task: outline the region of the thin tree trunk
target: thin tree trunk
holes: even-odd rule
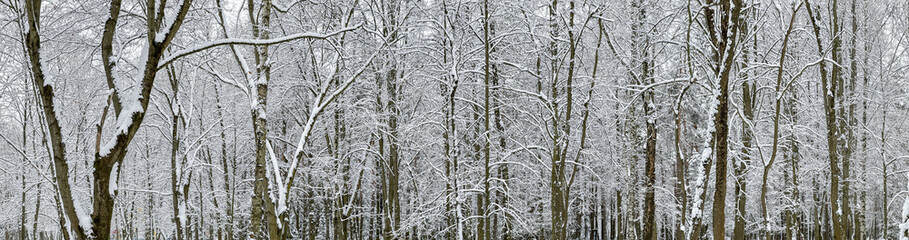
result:
[[[552,116],[552,127],[553,131],[551,156],[550,186],[551,236],[552,240],[565,240],[565,230],[562,226],[564,221],[567,221],[563,199],[562,184],[564,178],[559,174],[561,173],[559,165],[561,153],[560,152],[560,127],[557,116]],[[558,22],[556,21],[558,12],[558,0],[553,0],[549,7],[550,40],[549,44],[550,64],[550,78],[551,82],[550,89],[550,96],[549,109],[553,111],[558,110],[555,106],[558,92],[556,85],[558,73],[558,48],[555,39],[559,39]]]
[[[33,234],[33,239],[38,239],[40,232],[38,229],[38,223],[40,212],[41,206],[41,202],[42,198],[41,197],[42,192],[41,185],[43,185],[39,182],[36,187],[38,191],[36,195],[35,206],[35,211],[33,217],[33,224],[32,228]]]
[[[754,135],[754,109],[756,90],[755,81],[751,79],[747,72],[744,71],[742,85],[742,106],[744,114],[741,137],[742,147],[742,156],[735,159],[733,169],[733,175],[735,183],[734,191],[735,207],[733,234],[733,239],[740,240],[745,240],[745,228],[746,222],[745,218],[747,197],[746,192],[747,182],[746,178],[747,170],[747,165],[751,160],[751,153]],[[746,50],[742,53],[744,60],[740,66],[743,70],[748,67],[749,57],[752,52],[756,52],[757,43],[755,38],[751,51]],[[748,31],[747,17],[740,19],[739,23],[742,30],[743,38],[740,40],[747,43]]]
[[[677,209],[680,216],[676,223],[676,240],[683,240],[688,238],[683,228],[687,228],[689,232],[693,232],[694,226],[690,225],[688,219],[689,215],[688,198],[687,179],[688,163],[683,156],[681,145],[683,121],[682,112],[682,104],[685,94],[694,83],[696,79],[694,76],[694,68],[692,60],[691,47],[691,31],[693,22],[693,18],[691,10],[691,2],[686,2],[687,21],[686,30],[686,39],[685,51],[687,71],[689,82],[682,90],[679,94],[674,111],[675,117],[675,140],[674,144],[676,156],[675,171],[676,178],[675,191],[676,196],[680,199]]]
[[[459,218],[458,196],[458,155],[456,138],[455,109],[456,102],[455,98],[458,86],[458,80],[456,76],[446,75],[440,83],[441,94],[444,99],[443,116],[443,121],[445,130],[442,135],[444,141],[443,148],[443,153],[445,157],[446,197],[446,224],[445,239],[450,240],[461,239],[461,222]],[[442,38],[443,68],[451,64],[449,58],[454,44],[444,37]],[[442,5],[445,20],[442,22],[444,31],[449,31],[449,28],[454,28],[454,24],[450,24],[448,9],[446,4],[443,0]]]
[[[407,235],[399,232],[401,223],[401,213],[399,189],[400,167],[400,159],[398,123],[400,112],[398,105],[400,88],[398,75],[399,71],[394,54],[389,54],[386,58],[388,69],[384,76],[378,76],[385,78],[379,80],[379,86],[384,85],[386,99],[381,99],[381,93],[379,97],[380,105],[384,105],[383,114],[387,115],[385,132],[379,133],[380,145],[384,142],[387,149],[381,164],[382,170],[382,198],[380,198],[382,209],[381,214],[384,224],[381,236],[386,240],[398,238]],[[399,21],[396,15],[399,9],[399,1],[393,0],[382,5],[385,16],[388,22],[382,27],[382,34],[392,43],[399,41],[398,26]],[[380,153],[382,149],[384,146],[380,146]]]
[[[890,228],[889,221],[889,208],[888,177],[888,162],[885,153],[887,151],[880,151],[881,155],[882,181],[883,181],[882,186],[883,190],[882,201],[883,214],[882,212],[883,224],[883,234],[882,238],[886,239],[890,236],[889,232]],[[886,145],[886,139],[885,132],[886,134],[887,109],[886,104],[882,104],[884,109],[882,115],[883,117],[881,125],[881,139],[880,146],[882,150]]]
[[[25,240],[28,235],[26,227],[26,214],[27,216],[26,207],[29,204],[26,204],[26,195],[27,191],[25,182],[26,170],[25,166],[21,166],[21,173],[20,177],[21,183],[21,196],[20,217],[18,234],[20,239]],[[27,162],[27,159],[22,160]]]
[[[862,96],[862,126],[868,126],[868,104],[867,102],[869,98],[868,94],[870,89],[869,84],[868,61],[871,50],[871,41],[865,39],[864,44],[864,49],[862,69],[863,73]],[[863,153],[862,162],[862,182],[867,188],[868,184],[867,173],[868,159],[870,154],[868,152],[868,131],[860,131],[862,134],[862,149]],[[863,190],[861,196],[862,212],[861,210],[860,228],[864,235],[869,235],[866,213],[869,209],[866,196],[867,191]],[[863,31],[863,35],[867,36],[870,35],[866,31]],[[867,23],[862,26],[867,30]]]
[[[603,29],[602,20],[598,18],[597,22],[599,27],[598,28],[597,44],[594,50],[594,60],[590,83],[587,94],[587,98],[584,103],[584,114],[582,120],[582,134],[580,146],[575,158],[577,163],[581,153],[586,147],[586,140],[588,121],[590,113],[590,102],[593,97],[593,92],[597,77],[597,72],[599,64],[600,49],[603,38]],[[601,239],[603,235],[602,218],[604,214],[600,211],[602,198],[601,190],[599,186],[596,186],[594,191],[597,197],[595,214],[590,218],[597,218],[595,224],[590,224],[596,228],[596,231]],[[501,149],[505,149],[504,135],[501,139]],[[505,240],[510,240],[510,235],[506,235]],[[504,129],[499,131],[504,133]]]
[[[213,212],[214,219],[212,222],[216,223],[222,223],[226,221],[226,218],[221,214],[220,209],[222,209],[218,202],[218,198],[214,197],[211,198],[214,208]],[[223,239],[223,235],[222,230],[220,224],[215,225],[216,230],[213,231],[209,225],[209,229],[208,236],[219,240]],[[214,175],[215,168],[213,168],[208,170],[208,187],[211,192],[215,192]],[[215,166],[211,154],[210,149],[206,148],[204,153],[207,165]],[[200,190],[200,196],[204,196],[206,194]],[[204,204],[200,202],[200,208]],[[200,197],[200,201],[203,199],[203,197]],[[204,223],[203,219],[199,221]],[[201,189],[201,183],[200,186]]]
[[[742,124],[742,157],[736,160],[733,171],[733,175],[735,178],[735,209],[733,235],[733,239],[740,240],[745,240],[745,220],[747,196],[746,193],[746,180],[747,162],[751,161],[750,157],[752,145],[754,117],[754,99],[755,89],[752,82],[746,79],[742,84],[742,102],[745,119]]]
[[[481,216],[478,220],[478,240],[487,240],[492,238],[490,226],[491,219],[489,219],[490,191],[490,129],[490,79],[491,75],[490,52],[491,45],[490,42],[490,27],[489,5],[488,0],[484,0],[483,6],[484,54],[484,100],[483,104],[484,112],[483,119],[484,121],[483,125],[484,129],[483,136],[484,172],[483,183],[484,189],[482,198],[478,199],[478,212]]]
[[[656,143],[657,133],[653,105],[654,98],[652,90],[644,94],[644,106],[646,125],[646,132],[647,132],[645,152],[646,156],[645,176],[646,178],[644,198],[644,225],[643,236],[645,240],[651,240],[656,239],[658,235],[656,223],[654,186],[656,179],[655,170],[656,166]],[[645,72],[648,65],[645,60],[644,66]]]
[[[848,114],[845,127],[846,131],[846,141],[843,166],[844,176],[844,208],[847,238],[854,239],[861,239],[862,233],[859,218],[862,213],[859,211],[854,211],[851,205],[855,197],[850,193],[852,187],[851,183],[856,180],[851,177],[852,173],[851,166],[852,156],[857,146],[857,142],[854,130],[857,126],[858,122],[855,116],[857,96],[856,91],[858,68],[856,54],[857,50],[858,26],[858,21],[856,11],[856,0],[851,1],[851,41],[849,51],[850,66],[849,70],[848,89],[849,98],[845,100],[848,108]]]
[[[779,142],[779,124],[780,120],[781,104],[784,93],[783,84],[783,66],[785,62],[789,38],[792,31],[796,15],[802,4],[794,8],[785,34],[783,38],[782,46],[779,59],[776,80],[776,85],[774,98],[775,102],[775,110],[773,120],[773,139],[771,157],[769,161],[764,165],[762,177],[761,194],[760,199],[763,218],[764,231],[767,239],[770,240],[772,236],[770,232],[770,217],[766,202],[768,179],[769,173],[777,157]],[[797,174],[793,167],[792,177],[794,184]],[[789,86],[785,86],[787,90]],[[796,104],[794,102],[790,104]]]
[[[656,149],[657,131],[655,122],[657,118],[654,112],[654,95],[653,90],[647,89],[642,95],[643,108],[646,133],[644,154],[645,156],[645,165],[644,172],[645,176],[644,189],[643,212],[643,230],[642,235],[644,240],[653,240],[657,238],[658,232],[656,221],[655,191],[654,187],[656,180]],[[653,83],[654,81],[651,77],[651,66],[652,64],[648,48],[649,44],[649,37],[648,33],[645,29],[644,23],[647,18],[647,12],[643,1],[632,2],[632,6],[637,12],[632,28],[635,35],[643,33],[641,36],[634,38],[634,50],[635,58],[641,59],[641,70],[637,73],[632,72],[631,74],[636,76],[639,85],[645,86]]]
[[[837,138],[838,134],[836,122],[836,109],[834,92],[836,88],[836,79],[828,79],[825,61],[821,61],[820,66],[821,80],[822,84],[821,89],[823,96],[827,130],[827,141],[830,172],[830,208],[833,215],[832,219],[833,223],[832,226],[835,239],[839,240],[844,238],[839,217],[837,212],[841,211],[838,205],[839,195],[839,188],[838,147]],[[814,14],[809,1],[805,0],[805,4],[808,11],[815,36],[819,55],[824,53],[820,37],[821,37],[815,14]],[[834,49],[838,48],[837,41],[834,41]],[[834,73],[833,78],[838,77]],[[837,50],[832,51],[837,53]],[[834,16],[836,15],[834,10]]]
[[[171,123],[171,149],[170,154],[171,156],[170,167],[172,198],[173,223],[175,223],[176,239],[180,240],[184,239],[184,231],[186,211],[185,206],[181,207],[180,198],[188,193],[182,191],[180,186],[182,181],[183,171],[182,165],[178,165],[177,162],[180,146],[180,141],[179,129],[182,118],[182,109],[177,105],[179,91],[179,87],[173,68],[168,68],[168,74],[173,94],[172,98],[167,101],[172,114]]]
[[[28,114],[29,108],[23,104],[22,113],[22,140],[19,152],[22,156],[22,162],[20,179],[21,181],[21,211],[20,216],[19,237],[23,240],[27,239],[28,234],[26,227],[26,201],[27,189],[25,180],[27,173],[27,169],[24,164],[29,161],[26,153],[27,149],[27,128],[29,119]],[[36,206],[36,216],[39,210]],[[39,194],[37,201],[40,204]],[[37,232],[37,228],[32,229]]]
[[[224,230],[224,239],[231,240],[234,238],[233,231],[233,221],[234,217],[233,210],[233,193],[232,195],[229,167],[227,161],[227,146],[226,129],[224,124],[223,113],[220,98],[220,93],[218,85],[214,86],[216,102],[216,111],[219,121],[219,125],[221,129],[220,135],[221,143],[221,156],[220,154],[221,163],[223,187],[226,194],[225,200],[226,204],[225,215],[225,223],[226,227]]]

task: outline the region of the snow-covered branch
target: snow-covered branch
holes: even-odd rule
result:
[[[270,39],[234,39],[232,38],[217,40],[192,47],[175,52],[166,58],[158,65],[158,70],[162,69],[174,61],[180,58],[208,49],[219,46],[230,45],[250,45],[254,46],[271,45],[277,44],[300,39],[324,39],[359,28],[363,25],[361,24],[354,26],[341,29],[330,33],[324,34],[309,32],[299,33],[282,37]]]

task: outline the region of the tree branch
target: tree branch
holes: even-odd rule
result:
[[[166,58],[158,67],[158,71],[178,59],[204,50],[219,46],[228,45],[243,45],[260,46],[277,44],[300,39],[324,39],[346,32],[354,30],[361,27],[363,24],[358,24],[357,26],[344,28],[327,34],[321,34],[309,32],[295,34],[283,37],[271,39],[264,39],[260,40],[254,39],[233,39],[229,38],[210,42],[204,44],[179,51]]]

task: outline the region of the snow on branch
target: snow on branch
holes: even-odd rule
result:
[[[271,181],[269,181],[269,188],[274,189],[278,191],[278,199],[272,198],[272,201],[276,203],[277,208],[275,209],[276,213],[275,212],[276,216],[280,216],[287,208],[285,203],[287,202],[286,197],[287,196],[284,183],[281,182],[281,175],[277,160],[275,156],[274,150],[269,141],[266,140],[266,146],[272,164],[273,170],[275,177],[274,181],[276,186],[271,186],[273,185]]]
[[[172,54],[161,62],[158,67],[159,70],[176,60],[182,57],[196,53],[208,49],[219,46],[228,45],[248,45],[257,46],[277,44],[300,39],[324,39],[343,33],[354,30],[361,27],[362,23],[355,26],[345,28],[326,34],[322,34],[310,32],[299,33],[272,39],[236,39],[230,38],[213,41],[179,51]]]
[[[365,64],[361,67],[349,78],[343,82],[343,84],[333,91],[329,92],[327,86],[321,89],[316,97],[317,101],[313,105],[314,109],[311,110],[295,148],[293,156],[293,160],[284,181],[280,181],[281,176],[277,167],[277,162],[273,160],[276,182],[281,185],[278,193],[284,195],[290,191],[299,161],[302,157],[300,156],[316,122],[317,119],[324,109],[351,86],[371,64],[381,51],[378,51],[369,57]],[[281,197],[276,214],[281,216],[286,210],[286,204],[287,198],[283,196],[278,196]],[[266,147],[268,147],[270,152],[274,152],[272,151],[268,142],[266,142]]]

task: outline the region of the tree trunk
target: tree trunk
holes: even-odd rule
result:
[[[19,238],[23,240],[27,239],[28,234],[26,227],[26,213],[27,215],[26,208],[27,204],[26,203],[26,194],[27,192],[25,182],[25,175],[26,177],[25,170],[26,169],[23,165],[22,168],[20,177],[21,183],[21,199],[19,228],[18,232]],[[25,158],[24,161],[28,161]]]
[[[255,79],[252,83],[255,94],[255,105],[252,110],[252,118],[256,150],[254,154],[256,158],[254,172],[254,193],[252,201],[251,218],[251,229],[255,234],[256,239],[283,239],[278,226],[278,219],[276,215],[274,203],[269,195],[271,191],[267,173],[268,151],[266,145],[268,140],[267,117],[268,84],[271,73],[268,46],[257,46],[254,51],[256,67]],[[249,19],[253,27],[253,36],[258,39],[269,39],[271,10],[272,6],[270,0],[263,1],[262,6],[257,12],[253,1],[248,0],[247,5]],[[266,223],[265,230],[262,226],[263,216]],[[256,12],[262,14],[255,17]]]
[[[722,13],[720,17],[720,26],[714,26],[717,22],[714,18],[714,10],[708,6],[705,11],[706,23],[711,39],[716,40],[713,44],[717,50],[714,54],[714,71],[719,81],[719,94],[717,98],[717,111],[714,118],[716,145],[716,174],[713,207],[713,239],[725,239],[725,207],[727,166],[728,158],[728,108],[730,72],[734,65],[734,61],[739,21],[739,15],[743,6],[741,0],[720,2]],[[714,0],[708,0],[707,5],[712,5]],[[716,36],[718,30],[720,35]]]
[[[645,165],[644,172],[645,176],[644,189],[643,212],[643,230],[642,235],[644,240],[653,240],[657,238],[658,234],[658,230],[656,225],[655,196],[654,187],[656,180],[655,167],[656,169],[656,149],[657,131],[655,122],[657,118],[654,111],[654,95],[653,91],[649,89],[642,93],[642,97],[645,126],[646,130],[644,156],[645,154]],[[632,27],[633,35],[638,36],[634,38],[634,48],[633,53],[637,59],[641,59],[641,68],[639,73],[631,72],[632,75],[637,75],[636,79],[639,85],[645,86],[653,83],[654,81],[651,77],[651,60],[648,47],[650,45],[649,40],[649,35],[645,28],[644,24],[647,18],[647,14],[643,0],[632,3],[632,7],[638,12],[635,17]]]
[[[889,222],[889,208],[888,177],[888,162],[884,151],[880,151],[881,155],[882,183],[883,192],[882,199],[882,206],[883,230],[883,238],[886,239],[890,236],[889,231],[890,227]],[[886,137],[885,135],[886,131],[887,111],[886,104],[881,104],[884,105],[882,124],[881,122],[881,139],[880,146],[882,150],[886,144]]]
[[[40,213],[41,205],[41,199],[42,201],[41,195],[42,191],[41,186],[42,184],[39,182],[36,187],[38,191],[36,195],[35,206],[35,211],[33,217],[33,224],[32,229],[33,233],[33,239],[39,239],[39,236],[40,232],[38,229],[38,222]]]
[[[773,138],[771,158],[764,166],[762,177],[761,193],[760,198],[763,219],[764,231],[767,239],[770,240],[772,236],[770,226],[770,217],[766,202],[768,179],[769,173],[777,157],[779,142],[779,126],[780,120],[781,104],[784,92],[783,87],[783,65],[785,61],[789,38],[792,31],[795,18],[798,11],[801,7],[801,3],[794,8],[790,19],[788,27],[783,39],[778,66],[776,80],[776,85],[774,98],[775,102],[775,109],[773,121]],[[787,222],[787,235],[791,235],[793,222]],[[794,186],[797,176],[794,165],[793,166],[792,177]],[[792,211],[787,214],[794,214],[798,211]],[[792,198],[797,200],[797,194]],[[795,104],[795,101],[789,104]],[[796,117],[790,116],[794,119]]]
[[[834,220],[834,234],[839,233],[837,239],[847,239],[851,234],[850,218],[849,189],[849,163],[852,150],[850,146],[851,136],[848,124],[850,120],[848,120],[845,94],[847,81],[843,68],[839,66],[845,65],[842,40],[843,27],[840,21],[840,14],[838,10],[838,0],[830,2],[831,8],[833,34],[831,54],[833,59],[837,64],[831,67],[831,83],[830,88],[833,93],[832,105],[835,109],[834,116],[836,127],[836,133],[835,137],[837,146],[837,161],[842,161],[842,168],[839,172],[839,181],[838,185],[841,185],[838,201],[841,201],[839,208],[834,208],[832,212]]]
[[[55,178],[60,198],[66,218],[70,222],[68,231],[75,233],[74,239],[81,240],[86,238],[85,233],[79,221],[73,199],[69,181],[69,167],[64,157],[65,147],[62,138],[62,130],[57,119],[55,111],[53,85],[44,83],[45,81],[40,59],[40,37],[38,33],[41,6],[41,2],[36,0],[25,0],[26,16],[28,20],[29,30],[26,37],[27,52],[29,56],[34,83],[42,101],[42,107],[52,144]]]
[[[862,126],[868,126],[868,104],[867,102],[869,98],[868,94],[870,88],[869,84],[868,61],[871,50],[871,42],[873,41],[866,40],[864,44],[864,49],[862,69],[863,73],[862,95]],[[868,152],[868,131],[860,131],[862,134],[862,172],[861,181],[867,189],[868,184],[867,173],[868,159],[870,154]],[[863,190],[860,199],[862,206],[862,211],[860,211],[860,228],[863,235],[869,235],[866,214],[869,209],[866,196],[866,190]],[[861,35],[868,36],[869,34],[864,30]],[[867,23],[863,24],[863,28],[867,30]],[[857,236],[857,238],[861,239],[865,236]],[[858,17],[854,15],[853,17]]]
[[[27,139],[28,113],[29,110],[27,106],[23,105],[22,112],[22,140],[20,149],[20,153],[22,156],[22,162],[20,179],[21,181],[21,211],[20,215],[19,238],[23,240],[27,239],[28,233],[26,227],[26,201],[27,189],[25,180],[27,173],[27,169],[24,164],[29,161],[26,153],[27,149]],[[37,204],[35,212],[37,216],[40,204],[40,192],[36,199]],[[32,230],[37,232],[37,227]]]
[[[745,240],[745,219],[746,209],[745,207],[747,199],[746,190],[746,178],[747,164],[750,160],[750,151],[752,147],[754,116],[754,99],[755,90],[750,81],[746,79],[742,84],[742,104],[745,118],[742,128],[742,157],[736,161],[733,171],[733,175],[735,178],[735,203],[736,205],[734,218],[733,239],[740,240]]]
[[[225,218],[224,240],[231,240],[234,238],[233,231],[233,207],[234,209],[233,200],[233,194],[232,194],[229,168],[227,160],[228,157],[227,152],[227,145],[226,130],[223,117],[223,111],[220,99],[221,95],[217,84],[214,86],[216,102],[216,112],[219,120],[221,145],[221,152],[220,156],[222,173],[223,188],[226,195],[225,199],[226,205],[225,214]]]
[[[478,220],[478,240],[485,240],[492,239],[490,224],[491,220],[489,210],[491,192],[490,191],[490,140],[491,142],[490,133],[490,81],[491,75],[490,52],[491,45],[490,42],[490,27],[489,5],[488,0],[484,0],[483,5],[483,12],[484,16],[483,20],[484,40],[483,38],[484,50],[484,96],[483,107],[484,111],[483,120],[483,124],[484,130],[483,135],[484,173],[483,182],[484,190],[482,198],[478,202],[478,212],[481,216]]]
[[[384,91],[387,98],[383,99],[379,96],[380,105],[384,105],[383,111],[386,116],[386,126],[385,132],[379,133],[380,139],[385,142],[387,149],[381,164],[382,170],[383,198],[379,198],[382,203],[382,217],[384,225],[381,235],[387,240],[399,238],[406,235],[399,232],[401,221],[401,213],[399,189],[400,167],[400,151],[398,125],[400,111],[398,104],[400,90],[396,57],[392,52],[386,58],[388,69],[384,75],[384,79],[380,79],[378,86],[385,86],[379,91]],[[382,6],[388,21],[382,28],[382,32],[389,42],[394,43],[398,42],[399,36],[397,31],[399,22],[396,15],[399,9],[399,1],[389,1]]]
[[[746,176],[748,167],[747,165],[751,160],[751,154],[754,131],[754,109],[756,90],[755,81],[751,79],[747,72],[744,72],[742,86],[742,106],[744,114],[744,119],[742,125],[741,139],[742,145],[742,156],[734,161],[733,171],[733,175],[735,179],[735,208],[733,234],[733,239],[740,240],[745,240],[745,231],[746,219],[745,221],[747,199],[746,190],[747,183]],[[745,62],[739,66],[743,69],[748,67],[750,54],[756,52],[757,44],[755,36],[751,51],[744,50],[742,54]],[[747,21],[747,16],[739,22],[743,36],[741,40],[743,43],[747,43],[749,31]]]
[[[826,65],[824,61],[820,62],[821,88],[823,97],[826,120],[827,132],[827,141],[830,172],[830,207],[832,215],[832,225],[834,238],[839,240],[844,238],[840,221],[839,213],[841,210],[838,205],[839,197],[839,187],[838,148],[837,137],[839,136],[837,131],[835,97],[834,93],[837,83],[836,79],[838,75],[834,74],[832,79],[828,80]],[[815,15],[809,1],[805,0],[805,4],[810,16],[811,22],[816,39],[816,44],[820,55],[824,53],[820,38],[820,32]],[[834,49],[833,53],[837,53],[838,42],[834,39]],[[836,1],[834,0],[833,5],[836,6]],[[833,15],[836,16],[835,10]],[[837,59],[836,55],[833,59]]]
[[[442,135],[443,141],[443,154],[445,157],[446,195],[445,202],[445,220],[447,229],[445,232],[445,240],[463,239],[460,234],[462,231],[461,226],[458,197],[458,153],[456,129],[455,117],[456,113],[455,108],[456,103],[455,98],[458,87],[458,79],[452,75],[445,75],[439,85],[441,90],[441,96],[444,100],[443,113],[443,122],[445,130]],[[452,53],[454,45],[449,39],[443,37],[441,40],[443,66],[447,67],[451,64]],[[446,31],[456,27],[450,21],[447,4],[443,1],[442,6],[445,19],[442,26]]]
[[[53,83],[45,82],[45,77],[41,66],[40,47],[41,41],[38,33],[41,5],[39,0],[27,0],[25,6],[29,32],[25,36],[25,44],[31,67],[34,86],[38,88],[48,129],[52,144],[55,176],[64,211],[72,232],[76,234],[75,239],[86,239],[86,230],[90,230],[98,240],[109,240],[110,223],[116,190],[110,188],[111,174],[119,175],[120,168],[114,169],[115,165],[121,164],[129,145],[139,128],[145,116],[154,80],[159,68],[159,61],[176,34],[191,5],[192,0],[184,0],[179,7],[173,22],[164,24],[164,4],[159,4],[161,8],[156,16],[153,1],[149,1],[147,11],[148,42],[147,57],[140,82],[138,108],[122,114],[119,99],[112,100],[118,118],[129,124],[119,127],[115,137],[109,141],[104,150],[100,152],[100,137],[97,142],[92,172],[94,178],[92,189],[92,204],[91,223],[80,223],[76,208],[82,208],[74,203],[68,173],[62,131],[55,112]],[[106,21],[102,39],[102,58],[109,60],[112,39],[115,31],[120,10],[120,0],[113,0],[110,6],[110,18]],[[163,32],[163,38],[157,38],[158,29],[166,25],[170,27]],[[109,80],[109,87],[113,92],[112,96],[118,96],[118,91]],[[103,61],[105,65],[114,63],[110,61]],[[106,66],[106,71],[109,75],[110,68]],[[98,127],[103,126],[103,117]],[[111,170],[116,170],[114,174]]]
[[[186,224],[186,214],[185,201],[182,205],[180,201],[188,192],[182,192],[183,172],[183,168],[182,164],[177,164],[180,146],[180,140],[179,128],[184,125],[180,124],[182,120],[182,110],[178,104],[179,85],[172,68],[168,68],[168,74],[173,94],[172,98],[167,100],[168,106],[171,111],[171,158],[170,164],[171,170],[171,180],[173,221],[175,225],[176,239],[180,240],[184,239],[184,227]]]

